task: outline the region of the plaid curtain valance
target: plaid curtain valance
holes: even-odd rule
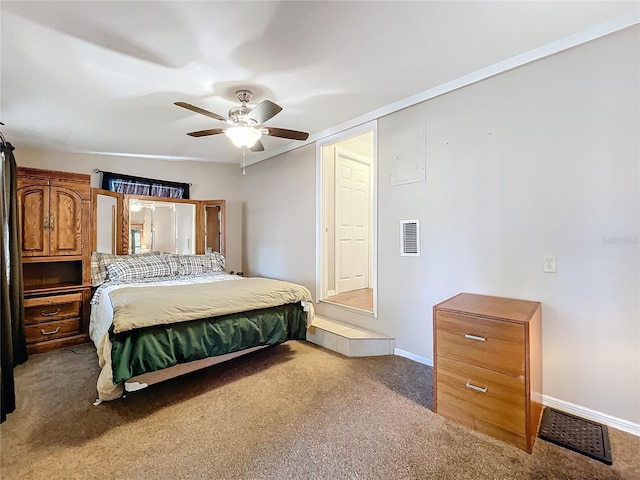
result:
[[[189,199],[190,195],[189,184],[126,175],[110,172],[102,172],[102,179],[101,188],[107,190],[120,193],[161,197]]]

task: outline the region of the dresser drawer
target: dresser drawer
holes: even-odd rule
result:
[[[53,321],[47,323],[43,323],[35,325],[25,325],[25,334],[27,343],[32,343],[45,341],[78,334],[80,333],[80,327],[79,318],[72,319],[69,319]]]
[[[526,434],[525,383],[523,379],[503,374],[442,357],[437,357],[437,381],[438,401],[437,412],[460,421],[460,417],[469,419],[476,418],[484,420],[513,432],[520,434]],[[481,430],[475,424],[468,426]]]
[[[437,349],[436,355],[446,357],[514,376],[522,376],[525,372],[525,336],[523,324],[501,321],[443,311],[438,311],[436,315]]]
[[[78,317],[81,315],[82,293],[74,293],[62,295],[41,297],[25,299],[24,305],[25,307],[25,324],[31,324],[38,323],[67,318]]]

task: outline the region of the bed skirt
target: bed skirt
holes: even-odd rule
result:
[[[306,311],[299,302],[274,307],[167,325],[156,326],[114,334],[113,327],[105,334],[97,347],[99,365],[101,369],[97,384],[98,398],[95,404],[120,398],[124,392],[124,384],[133,379],[127,390],[132,391],[147,386],[138,380],[151,372],[173,371],[166,379],[193,370],[192,364],[205,366],[220,362],[197,362],[209,358],[229,358],[253,351],[257,347],[276,345],[291,340],[306,340],[307,322],[313,319],[313,310]],[[184,369],[174,367],[184,365]],[[162,374],[154,377],[163,378]]]
[[[200,359],[232,353],[258,346],[275,345],[290,340],[306,338],[307,314],[299,303],[291,304],[181,323],[157,326],[116,334],[110,331],[109,336],[111,343],[111,364],[113,372],[113,383],[118,384],[140,375]]]

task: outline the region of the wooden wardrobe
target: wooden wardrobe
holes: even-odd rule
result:
[[[25,330],[28,353],[38,353],[89,341],[88,333],[89,307],[91,290],[90,269],[90,250],[91,246],[90,225],[91,208],[90,175],[18,167],[18,202],[23,268],[25,307]]]

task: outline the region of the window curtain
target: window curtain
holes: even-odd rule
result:
[[[2,193],[0,197],[0,208],[3,242],[1,252],[1,299],[0,338],[1,410],[0,424],[6,419],[6,415],[15,410],[16,404],[15,395],[14,374],[13,370],[15,366],[27,360],[26,342],[24,332],[24,317],[23,288],[20,231],[18,224],[17,191],[17,168],[11,144],[1,141],[1,163]]]
[[[126,175],[110,172],[102,172],[102,189],[125,194],[144,195],[161,197],[189,199],[190,192],[188,183],[180,183]]]

